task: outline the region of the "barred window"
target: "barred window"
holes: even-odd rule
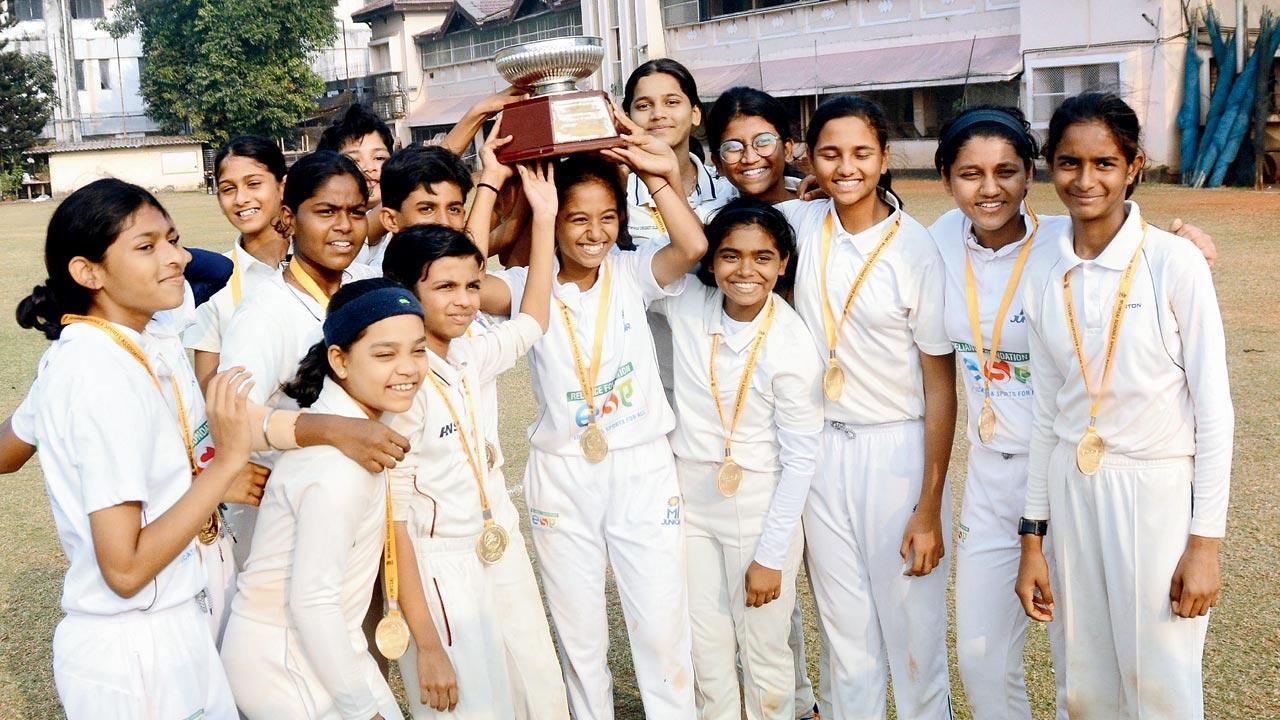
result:
[[[14,0],[13,7],[16,20],[21,21],[39,20],[43,19],[43,0]]]
[[[96,19],[105,17],[104,0],[72,0],[71,5],[71,14],[74,19]]]
[[[1058,107],[1069,97],[1088,92],[1120,92],[1119,63],[1106,63],[1036,68],[1032,71],[1031,98],[1031,122],[1038,124],[1047,124]]]
[[[557,37],[582,35],[581,9],[575,7],[569,10],[546,13],[493,28],[468,29],[436,38],[420,40],[419,47],[423,69],[428,70],[448,65],[490,59],[499,49],[511,45]]]

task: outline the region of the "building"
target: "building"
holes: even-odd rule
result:
[[[56,196],[66,195],[95,180],[105,177],[120,178],[154,191],[200,191],[205,189],[205,174],[202,156],[202,143],[187,136],[139,135],[135,136],[57,143],[39,148],[30,153],[47,156],[52,194]]]
[[[18,23],[3,33],[21,52],[48,54],[53,65],[58,103],[43,135],[58,142],[75,142],[85,138],[159,131],[158,125],[148,117],[140,92],[139,77],[144,62],[140,38],[135,33],[117,40],[98,25],[111,15],[116,0],[10,0]]]
[[[334,8],[337,35],[333,46],[320,50],[312,62],[312,67],[325,83],[325,98],[334,98],[345,95],[355,102],[371,102],[372,90],[368,82],[371,32],[368,26],[352,20],[351,15],[363,6],[363,0],[340,0]]]

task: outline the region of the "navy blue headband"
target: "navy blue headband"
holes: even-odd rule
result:
[[[976,125],[983,124],[996,124],[1011,130],[1018,139],[1027,139],[1028,132],[1024,125],[1008,113],[998,110],[984,108],[965,113],[953,122],[946,135],[940,139],[940,145],[945,146],[962,132]]]
[[[415,315],[422,318],[424,313],[418,301],[408,290],[398,287],[383,287],[365,293],[328,314],[323,324],[323,333],[326,346],[345,346],[354,340],[364,329],[381,320],[400,315]]]

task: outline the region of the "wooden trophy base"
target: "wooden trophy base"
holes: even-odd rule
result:
[[[502,112],[501,133],[512,137],[511,141],[497,152],[497,159],[505,164],[620,146],[623,144],[613,118],[608,96],[600,91],[576,91],[522,100],[507,106]]]

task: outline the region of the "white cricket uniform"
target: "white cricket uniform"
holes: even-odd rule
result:
[[[780,297],[772,296],[775,315],[753,369],[740,418],[733,435],[732,458],[744,469],[742,486],[731,499],[721,495],[715,480],[724,456],[725,431],[709,389],[712,336],[721,336],[716,357],[718,388],[726,422],[731,422],[740,379],[766,311],[746,323],[725,316],[721,291],[696,282],[687,282],[681,295],[664,298],[651,307],[669,319],[673,333],[677,422],[671,437],[683,499],[698,717],[708,720],[736,720],[744,715],[752,720],[793,720],[796,709],[794,658],[788,643],[796,594],[795,580],[804,547],[800,520],[820,452],[822,427],[821,362],[806,350],[813,342],[803,320]],[[753,561],[783,573],[782,592],[778,598],[760,608],[746,608],[745,576]],[[741,661],[743,682],[738,681],[737,659]]]
[[[900,230],[871,270],[847,319],[837,330],[837,358],[846,375],[841,399],[826,402],[823,465],[814,480],[804,520],[811,581],[818,607],[831,692],[822,699],[822,715],[843,720],[884,717],[886,701],[886,661],[894,681],[894,697],[899,717],[929,720],[951,716],[946,643],[946,589],[949,571],[949,554],[925,577],[905,577],[899,551],[905,527],[919,498],[924,470],[924,394],[920,353],[944,356],[952,351],[943,323],[943,263],[927,230],[898,207],[896,199],[886,194],[884,200],[896,208],[889,218],[855,235],[844,232],[831,200],[786,202],[777,206],[795,228],[798,247],[795,306],[813,336],[819,359],[827,358],[820,282],[823,224],[829,214],[834,222],[828,271],[828,301],[837,319],[856,274],[887,228],[901,215]],[[943,488],[941,516],[945,544],[950,538],[950,492]]]
[[[222,349],[219,358],[219,372],[241,365],[250,373],[255,384],[247,397],[255,403],[294,410],[298,409],[297,402],[282,393],[281,386],[295,376],[300,362],[310,348],[323,339],[323,322],[326,310],[307,293],[286,283],[282,273],[257,284],[252,296],[245,298],[237,309],[222,339]],[[229,509],[226,520],[235,541],[235,560],[242,568],[251,548],[258,508],[238,504]],[[344,274],[344,283],[376,276],[369,267],[352,265]],[[271,469],[280,455],[277,450],[252,453],[252,462]]]
[[[530,429],[530,454],[524,482],[534,540],[551,615],[560,643],[571,709],[579,720],[607,720],[613,717],[612,679],[606,662],[609,641],[604,589],[606,568],[611,565],[626,619],[639,690],[648,717],[685,720],[695,715],[679,487],[667,436],[675,422],[660,382],[645,310],[655,299],[681,291],[683,278],[662,289],[654,279],[651,266],[656,247],[647,250],[609,254],[612,282],[595,401],[600,427],[608,435],[609,453],[603,462],[593,465],[584,458],[578,442],[591,414],[584,402],[562,317],[553,303],[549,332],[531,349],[529,361],[539,413]],[[576,284],[553,284],[553,294],[569,307],[585,364],[590,363],[601,282],[583,293]],[[528,270],[513,268],[495,274],[511,287],[513,307],[520,307]]]
[[[237,239],[231,250],[223,254],[234,261],[240,277],[240,302],[237,303],[233,292],[234,278],[216,292],[204,303],[197,308],[192,326],[186,329],[182,337],[185,347],[194,350],[215,353],[221,353],[222,341],[228,330],[238,306],[254,293],[259,285],[280,275],[280,266],[273,267],[262,262],[243,248],[241,239]]]
[[[1027,456],[1033,412],[1030,351],[1020,289],[1025,283],[1025,271],[1004,318],[999,350],[992,371],[990,394],[998,425],[991,444],[981,443],[976,425],[984,400],[984,385],[969,318],[966,296],[966,254],[973,268],[984,352],[990,357],[993,322],[1026,238],[994,251],[979,245],[972,231],[972,224],[958,208],[940,217],[930,228],[946,270],[946,329],[956,353],[966,401],[969,450],[963,503],[956,545],[956,645],[960,674],[975,716],[997,720],[1030,720],[1023,668],[1023,653],[1029,620],[1013,590],[1022,554],[1017,528],[1025,500]],[[1027,266],[1058,253],[1056,238],[1071,226],[1069,217],[1040,215],[1040,229],[1028,252]],[[1048,624],[1058,695],[1058,718],[1066,720],[1062,622]],[[1052,564],[1051,538],[1045,539],[1045,555]]]
[[[131,598],[120,597],[106,584],[97,561],[90,524],[91,513],[125,503],[140,503],[144,526],[171,508],[189,490],[192,480],[182,433],[168,393],[158,390],[144,367],[99,328],[73,323],[44,354],[32,391],[34,412],[27,427],[38,450],[57,531],[69,564],[60,602],[66,615],[54,632],[53,677],[68,718],[202,717],[236,719],[235,705],[207,623],[195,599],[206,585],[195,538],[149,583]],[[115,327],[153,357],[157,340],[122,326]]]
[[[379,276],[383,274],[382,267],[386,252],[393,234],[387,231],[376,245],[370,246],[367,242],[363,244],[353,263],[369,267]]]
[[[242,711],[248,719],[302,718],[364,720],[379,712],[385,718],[402,718],[396,702],[367,647],[361,624],[370,605],[371,591],[381,563],[386,517],[385,479],[381,473],[370,473],[331,446],[315,446],[281,453],[266,489],[259,511],[260,528],[241,574],[221,654]],[[309,411],[358,418],[368,416],[338,384],[326,378],[320,397]]]
[[[1098,257],[1087,261],[1075,256],[1070,226],[1053,239],[1061,254],[1031,268],[1024,287],[1024,305],[1028,319],[1035,403],[1024,516],[1051,520],[1057,563],[1056,614],[1065,630],[1067,711],[1072,718],[1203,718],[1201,659],[1208,618],[1182,619],[1171,614],[1170,581],[1190,534],[1221,538],[1225,532],[1232,450],[1233,421],[1222,323],[1209,268],[1196,247],[1152,225],[1147,232],[1118,337],[1110,380],[1102,394],[1096,429],[1106,444],[1100,471],[1089,477],[1075,467],[1074,450],[1088,424],[1090,404],[1064,314],[1063,278],[1069,271],[1089,378],[1095,390],[1100,382],[1113,304],[1122,274],[1143,236],[1138,205],[1129,201],[1127,221]]]
[[[633,173],[627,179],[626,189],[628,208],[628,233],[636,248],[661,247],[671,244],[670,236],[647,187],[638,175]],[[695,215],[704,223],[721,207],[738,196],[738,191],[727,178],[721,177],[713,167],[706,165],[695,155],[690,152],[690,157],[697,171],[698,176],[693,192],[686,198]],[[658,360],[661,383],[671,401],[673,385],[673,355],[670,326],[662,315],[650,313],[649,321]]]
[[[447,360],[430,353],[430,363],[463,427],[459,428],[430,381],[424,381],[411,409],[399,415],[392,426],[411,440],[410,454],[391,472],[396,519],[407,524],[430,613],[459,683],[459,703],[452,713],[439,713],[422,703],[414,681],[409,682],[408,701],[414,718],[498,719],[509,718],[562,718],[568,715],[567,700],[553,644],[529,558],[520,530],[518,514],[507,492],[502,472],[496,467],[486,472],[485,490],[495,522],[508,532],[510,543],[500,562],[485,566],[476,553],[476,542],[484,525],[474,476],[457,437],[462,432],[483,468],[486,461],[485,443],[496,443],[496,424],[483,414],[490,407],[485,395],[498,375],[513,366],[543,334],[536,319],[520,314],[515,320],[491,326],[480,334],[451,342]],[[401,677],[417,679],[416,647],[400,659]],[[471,392],[470,408],[463,387],[464,378]],[[479,431],[479,448],[473,433]]]

